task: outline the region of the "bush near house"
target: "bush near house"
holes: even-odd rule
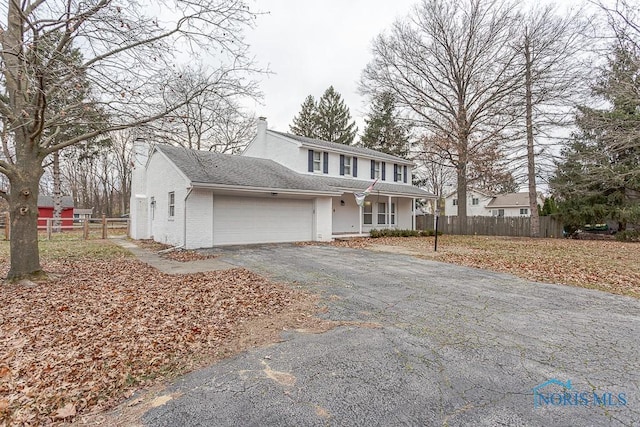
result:
[[[431,229],[423,230],[396,229],[384,229],[378,230],[373,228],[370,232],[370,238],[393,237],[417,237],[424,236],[426,237],[435,235],[435,231]],[[438,235],[442,235],[442,232],[438,232]]]

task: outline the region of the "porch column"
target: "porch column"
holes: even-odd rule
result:
[[[386,221],[387,225],[386,223],[387,228],[391,228],[391,219],[390,221],[391,215],[391,200],[392,200],[391,196],[388,196],[387,210]]]
[[[411,213],[412,211],[411,219],[412,217],[412,224],[411,229],[414,230],[416,229],[415,222],[416,218],[415,213],[415,198],[412,198]]]
[[[363,224],[363,206],[359,206],[359,234],[362,234]]]

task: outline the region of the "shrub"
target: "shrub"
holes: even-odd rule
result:
[[[383,230],[372,229],[370,232],[370,238],[391,237],[410,237],[427,236],[431,236],[435,235],[434,230],[423,230],[395,229],[381,229]],[[437,234],[442,235],[442,233],[440,232]]]
[[[616,232],[615,238],[617,241],[628,242],[640,242],[640,230],[627,230],[623,231],[619,231],[617,234]]]

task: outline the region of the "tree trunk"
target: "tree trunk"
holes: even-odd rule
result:
[[[457,213],[460,229],[460,233],[464,235],[467,231],[467,188],[466,159],[464,162],[461,158],[456,169],[457,175],[457,192],[458,200]]]
[[[525,36],[524,50],[525,58],[525,71],[526,123],[527,153],[529,202],[530,218],[530,233],[531,237],[539,237],[540,233],[538,208],[537,203],[537,191],[536,184],[535,161],[533,125],[532,96],[532,72],[531,45],[529,37]]]
[[[60,165],[60,160],[59,151],[53,152],[53,219],[54,217],[53,226],[53,232],[61,232],[61,222],[63,206],[62,205],[61,180]]]
[[[21,172],[12,177],[10,182],[11,186],[9,201],[11,224],[10,254],[11,252],[10,267],[7,279],[11,281],[19,280],[23,278],[33,278],[43,274],[39,258],[38,235],[37,223],[38,213],[37,202],[39,183],[43,170],[36,160],[31,167],[23,167]]]

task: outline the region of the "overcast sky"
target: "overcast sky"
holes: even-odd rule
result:
[[[274,73],[259,80],[264,97],[261,104],[250,105],[257,115],[267,117],[269,128],[287,132],[294,116],[298,114],[305,97],[312,94],[317,100],[331,84],[341,94],[359,128],[359,133],[363,132],[363,118],[368,108],[357,92],[358,81],[362,71],[371,58],[371,42],[381,32],[388,29],[395,20],[406,16],[417,0],[297,0],[258,0],[255,5],[257,10],[270,12],[258,18],[256,28],[247,32],[246,37],[259,65],[266,66]]]

